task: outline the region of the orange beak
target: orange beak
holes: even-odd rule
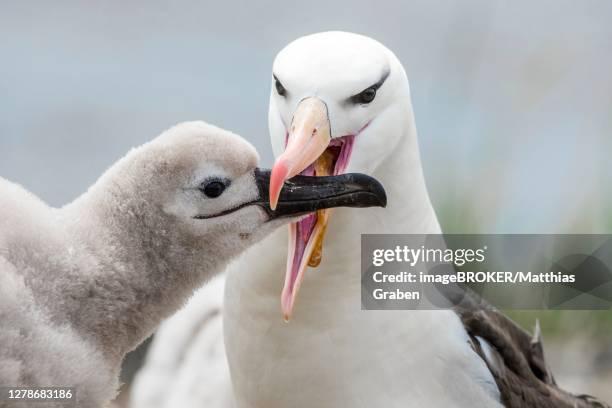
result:
[[[300,102],[294,114],[285,152],[278,157],[272,169],[270,184],[270,206],[275,209],[280,192],[286,180],[307,170],[307,174],[320,176],[331,175],[334,171],[334,159],[332,154],[326,151],[331,142],[330,125],[326,104],[316,97],[305,98]],[[289,242],[287,266],[284,286],[281,297],[281,304],[283,316],[286,321],[290,319],[298,292],[306,270],[308,266],[317,267],[321,261],[323,240],[329,218],[330,210],[320,210],[305,219],[289,225]]]

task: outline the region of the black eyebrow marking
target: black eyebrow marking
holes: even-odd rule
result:
[[[279,80],[275,73],[273,73],[273,76],[274,80],[281,84],[283,87],[284,89],[284,86],[282,82],[282,81]]]
[[[273,77],[275,81],[275,84],[274,84],[278,92],[278,84],[282,88],[284,92],[282,93],[279,92],[279,95],[284,96],[288,93],[287,90],[280,80],[278,78],[275,73],[273,73]]]
[[[349,97],[346,102],[351,103],[359,103],[359,97],[361,93],[362,93],[366,90],[372,88],[377,91],[384,83],[389,76],[390,74],[390,68],[386,67],[382,74],[380,79],[375,83],[374,84],[367,87],[361,91]]]

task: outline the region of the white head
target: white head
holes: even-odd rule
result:
[[[298,38],[280,51],[274,62],[269,111],[269,125],[273,149],[278,161],[302,161],[282,154],[296,143],[302,143],[311,138],[315,126],[303,126],[320,124],[329,126],[330,135],[318,134],[316,155],[302,159],[311,165],[329,145],[329,141],[347,136],[355,138],[347,170],[371,174],[393,150],[402,135],[403,124],[413,119],[406,116],[410,108],[409,86],[406,74],[400,62],[390,50],[371,38],[346,32],[325,32]],[[313,97],[324,107],[318,111],[302,103]],[[292,168],[289,176],[299,173],[305,169]],[[291,124],[296,125],[296,129],[292,132]]]
[[[275,206],[275,199],[281,190],[283,181],[297,174],[318,175],[341,174],[348,170],[371,174],[392,154],[402,137],[406,137],[406,129],[414,126],[407,77],[401,63],[389,49],[371,38],[346,32],[325,32],[299,38],[280,51],[273,64],[272,81],[269,111],[269,123],[272,146],[277,159],[273,169],[270,187],[271,206]],[[315,216],[290,226],[290,253],[282,301],[285,318],[289,317],[306,265],[316,266],[320,260],[320,249],[329,213],[322,210]],[[309,236],[303,244],[296,244],[299,236]]]

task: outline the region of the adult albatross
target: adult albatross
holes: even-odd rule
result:
[[[420,160],[407,76],[396,55],[379,43],[364,36],[340,32],[326,32],[299,38],[280,51],[273,65],[269,120],[272,144],[277,157],[271,184],[272,205],[285,179],[299,173],[320,175],[353,171],[371,174],[384,184],[389,198],[386,210],[320,212],[262,241],[229,269],[226,285],[224,308],[225,342],[237,407],[462,407],[557,407],[604,406],[587,396],[575,396],[558,389],[545,363],[539,337],[529,335],[497,311],[476,305],[460,310],[412,311],[362,311],[360,305],[360,235],[364,233],[440,233],[440,228],[426,190]],[[187,331],[170,322],[163,331],[207,332],[211,327],[192,318],[193,326]],[[195,365],[188,358],[200,342],[195,340],[180,355],[183,362],[174,366]],[[199,371],[207,379],[215,376],[206,369],[207,359],[202,353]],[[207,388],[201,377],[194,376],[190,389]],[[289,241],[288,257],[283,251]],[[308,270],[308,264],[319,266]]]

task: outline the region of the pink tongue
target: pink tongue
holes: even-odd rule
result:
[[[317,218],[316,214],[309,214],[308,216],[296,223],[296,239],[295,243],[291,274],[291,292],[293,292],[299,269],[300,264],[301,264],[308,241],[312,234]]]
[[[317,220],[316,214],[310,214],[302,220],[298,222],[298,229],[302,239],[300,240],[305,247],[312,233]]]
[[[312,213],[297,223],[297,236],[303,238],[296,240],[296,244],[294,260],[294,267],[296,260],[298,261],[297,265],[299,266],[299,264],[303,255],[305,247],[311,235],[315,225],[317,218],[316,213]],[[314,165],[312,164],[300,173],[301,175],[308,176],[314,176],[315,174]],[[299,254],[299,260],[297,256],[297,255]]]

